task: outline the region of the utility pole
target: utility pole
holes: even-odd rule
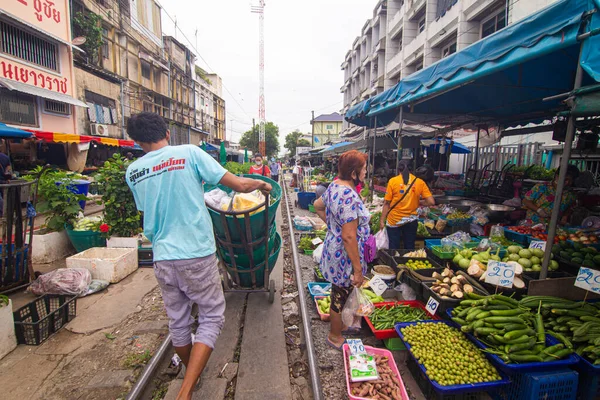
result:
[[[314,111],[311,112],[312,114],[311,124],[312,128],[312,140],[311,147],[314,148],[314,133],[315,135],[314,129],[315,131],[314,122]]]
[[[264,38],[264,16],[265,0],[259,0],[259,6],[251,6],[251,12],[259,14],[259,151],[263,157],[266,156],[265,127],[266,121],[266,117],[264,87],[264,47],[265,43]]]

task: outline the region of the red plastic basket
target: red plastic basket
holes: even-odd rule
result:
[[[382,340],[392,338],[397,338],[398,334],[394,328],[383,330],[375,330],[375,328],[369,317],[365,317],[366,321],[373,333],[376,338]],[[396,305],[408,305],[414,308],[418,308],[426,311],[425,305],[419,301],[399,301],[395,302],[391,302],[377,303],[374,306],[377,308],[386,307],[390,307]],[[430,320],[440,320],[439,316],[432,316]]]
[[[403,381],[393,357],[392,353],[388,350],[376,348],[368,346],[364,346],[365,350],[367,354],[375,355],[379,355],[388,357],[388,361],[389,365],[396,377],[400,383],[401,396],[402,400],[410,400],[410,399],[404,385]],[[351,392],[351,384],[350,375],[348,369],[348,359],[350,352],[348,344],[344,344],[343,349],[344,363],[346,375],[347,391],[348,396],[350,400],[370,400],[368,398],[353,396]]]

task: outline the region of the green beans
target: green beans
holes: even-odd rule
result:
[[[375,309],[369,318],[375,329],[376,330],[382,330],[393,329],[396,323],[403,322],[409,322],[432,319],[424,310],[406,305],[397,304],[391,307],[380,307]]]

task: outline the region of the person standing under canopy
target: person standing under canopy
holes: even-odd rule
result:
[[[410,161],[402,160],[399,165],[400,174],[389,181],[384,199],[384,204],[381,217],[380,226],[381,230],[386,229],[388,234],[389,244],[389,249],[415,249],[415,245],[418,226],[418,219],[417,210],[420,205],[427,206],[431,206],[435,205],[435,201],[426,183],[421,179],[416,177],[410,173]]]

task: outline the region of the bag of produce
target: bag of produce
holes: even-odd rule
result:
[[[350,294],[342,310],[342,320],[345,326],[350,327],[360,327],[361,319],[356,317],[362,317],[370,315],[374,309],[374,306],[369,297],[365,294],[361,288],[354,288]]]
[[[491,227],[491,229],[489,237],[493,239],[494,238],[504,238],[504,227],[503,227],[499,225],[495,225]],[[493,240],[496,241],[498,240]]]
[[[49,294],[60,295],[82,295],[86,293],[91,282],[91,274],[86,268],[61,268],[56,270],[40,275],[36,280],[32,282],[28,289],[29,291],[38,296]]]
[[[313,259],[315,263],[320,264],[321,259],[323,251],[324,243],[322,243],[314,250],[313,255]]]
[[[378,232],[375,236],[376,246],[378,250],[387,249],[389,249],[389,241],[387,231],[384,227],[384,229]]]
[[[447,221],[442,219],[438,219],[437,223],[436,221],[435,229],[440,233],[441,233],[445,230],[447,223]]]

